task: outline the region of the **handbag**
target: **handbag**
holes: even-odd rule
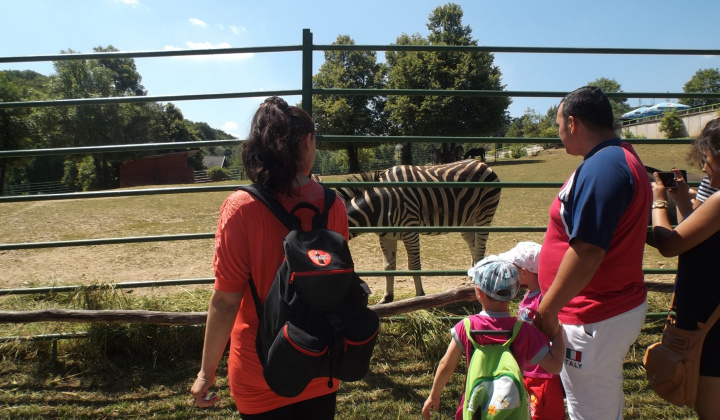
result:
[[[675,300],[675,295],[673,294],[672,302],[665,325],[661,342],[655,343],[649,346],[644,356],[643,361],[650,387],[663,399],[677,406],[685,406],[694,408],[698,387],[701,355],[705,337],[720,316],[720,304],[714,311],[705,323],[698,322],[698,330],[685,330],[676,327]]]

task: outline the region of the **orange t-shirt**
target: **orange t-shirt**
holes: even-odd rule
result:
[[[289,231],[264,204],[245,191],[239,189],[227,198],[221,208],[215,239],[215,252],[213,264],[215,275],[215,290],[232,293],[244,293],[232,333],[228,365],[228,373],[231,393],[240,412],[248,414],[257,414],[290,404],[327,394],[337,390],[338,380],[333,380],[334,386],[329,388],[327,378],[315,378],[299,396],[288,398],[280,396],[270,390],[262,374],[262,368],[256,352],[256,335],[258,327],[257,312],[248,285],[248,280],[251,274],[263,302],[284,256],[283,240]],[[279,201],[289,210],[300,202],[309,202],[322,210],[324,206],[324,191],[321,185],[311,182],[296,190],[297,196],[279,197]],[[341,199],[337,197],[330,210],[328,228],[341,234],[347,239],[349,235],[346,209]],[[309,229],[313,212],[302,208],[296,214],[302,219],[303,229]]]

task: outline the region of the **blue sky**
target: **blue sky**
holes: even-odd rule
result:
[[[317,44],[330,44],[340,35],[348,35],[361,45],[391,44],[403,33],[426,36],[428,17],[435,8],[446,2],[435,0],[367,0],[363,1],[319,0],[308,1],[252,0],[0,0],[3,23],[0,27],[0,56],[48,55],[71,49],[77,52],[92,52],[92,47],[112,45],[122,51],[297,45],[302,43],[302,30],[309,27]],[[463,23],[470,26],[479,45],[498,46],[657,48],[719,49],[720,0],[683,1],[609,0],[598,1],[464,0],[454,2],[464,9]],[[678,92],[698,69],[720,68],[720,56],[654,56],[529,54],[496,54],[494,63],[500,67],[507,90],[570,91],[600,77],[614,78],[625,92]],[[300,53],[264,53],[232,56],[135,59],[149,95],[194,94],[255,91],[300,88]],[[242,138],[247,134],[250,119],[261,98],[175,102],[187,119],[206,122]],[[543,115],[559,98],[514,98],[509,111],[512,116],[521,116],[528,106]],[[31,69],[47,75],[54,72],[51,63],[0,64],[0,69]],[[322,52],[314,55],[315,72],[322,62]],[[671,98],[643,99],[642,104],[658,102]],[[630,106],[640,106],[641,100],[630,98]],[[299,97],[288,97],[290,103],[299,102]],[[378,58],[384,61],[384,52],[378,52]]]

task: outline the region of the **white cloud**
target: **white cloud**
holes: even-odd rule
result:
[[[235,34],[238,35],[242,32],[245,32],[246,30],[244,27],[240,26],[239,27],[234,25],[233,25],[228,28]]]
[[[116,0],[116,2],[121,3],[135,7],[139,6],[139,1],[137,0]]]
[[[199,19],[195,18],[190,18],[189,21],[193,26],[207,27],[207,23]]]
[[[231,45],[229,43],[225,42],[218,44],[213,44],[209,42],[193,42],[189,41],[185,44],[192,49],[210,49],[227,48],[231,48]]]
[[[220,129],[224,131],[235,136],[238,136],[238,124],[232,121],[230,121],[223,124],[222,128]]]

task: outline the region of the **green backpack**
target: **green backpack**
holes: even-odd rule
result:
[[[468,368],[463,406],[463,420],[484,419],[497,419],[530,420],[528,399],[523,380],[523,373],[510,349],[511,344],[519,332],[523,321],[517,321],[510,337],[504,344],[480,345],[472,338],[472,333],[488,333],[484,331],[471,331],[470,318],[465,318],[464,322],[466,333],[475,350],[472,355]]]

